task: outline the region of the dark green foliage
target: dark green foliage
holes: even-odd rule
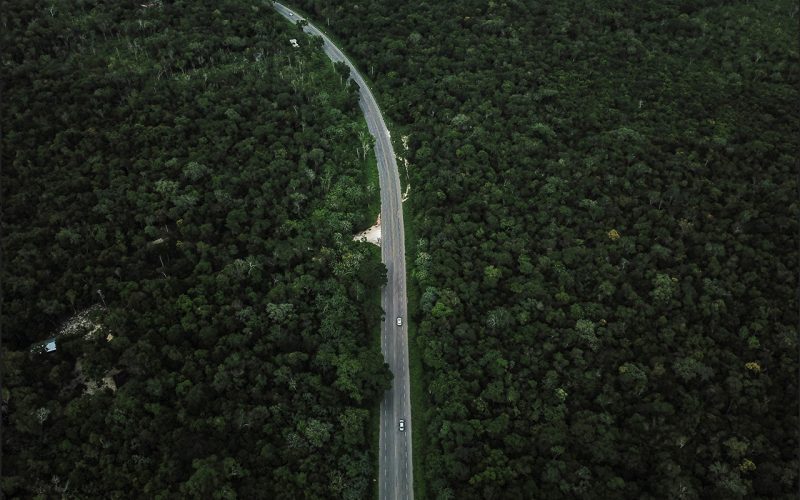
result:
[[[274,13],[269,2],[57,2],[4,3],[2,76],[3,316],[4,433],[2,490],[7,498],[72,496],[79,498],[364,498],[376,473],[367,431],[371,412],[391,377],[370,335],[382,314],[374,299],[385,280],[385,269],[365,244],[352,242],[351,235],[371,222],[366,173],[358,136],[366,131],[355,96],[315,44]],[[50,335],[63,320],[92,305],[106,305],[89,314],[102,328],[100,338],[62,337],[56,353],[30,354],[29,345]],[[116,375],[117,389],[84,394],[84,389],[107,374]],[[287,39],[300,38],[301,48],[292,50]],[[86,381],[76,379],[78,359]]]
[[[412,224],[419,236],[412,284],[419,289],[419,345],[424,360],[428,408],[423,429],[427,437],[423,473],[431,498],[792,498],[797,491],[798,406],[797,305],[798,248],[797,133],[798,129],[798,10],[795,2],[653,2],[397,2],[370,0],[353,5],[309,0],[299,3],[314,17],[324,20],[374,82],[384,110],[409,140],[409,151],[396,147],[410,162]]]

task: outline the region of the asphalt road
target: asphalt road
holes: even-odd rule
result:
[[[399,173],[389,133],[378,105],[359,72],[329,38],[310,23],[305,28],[306,32],[321,37],[324,41],[324,51],[332,61],[342,61],[350,67],[351,77],[360,87],[360,105],[371,133],[375,139],[375,150],[379,172],[381,203],[381,248],[382,260],[386,266],[388,282],[382,293],[382,305],[385,315],[382,327],[381,341],[384,357],[394,375],[393,387],[385,393],[381,406],[379,460],[379,490],[381,499],[413,499],[412,432],[408,354],[406,280],[403,219]],[[275,8],[281,15],[294,22],[303,19],[297,13],[274,1]],[[399,419],[405,420],[405,431],[399,431]],[[396,317],[403,318],[403,327],[396,326]]]

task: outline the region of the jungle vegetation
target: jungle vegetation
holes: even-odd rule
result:
[[[298,4],[338,38],[370,79],[399,141],[395,149],[409,161],[410,198],[404,209],[417,239],[406,242],[418,297],[414,345],[423,358],[425,409],[413,432],[423,432],[424,454],[415,449],[415,477],[423,478],[425,497],[440,499],[506,498],[675,499],[794,498],[798,490],[798,129],[798,6],[793,1],[477,1],[407,2],[363,0],[356,3],[304,0]],[[399,142],[408,136],[408,152]]]
[[[274,13],[269,2],[216,1],[58,2],[2,2],[2,172],[3,496],[9,498],[363,498],[372,492],[376,461],[368,429],[372,413],[391,378],[373,336],[382,315],[377,298],[386,272],[374,247],[352,241],[352,234],[372,224],[378,188],[366,171],[371,145],[354,88],[320,51],[320,44]],[[65,322],[73,335],[58,335],[55,353],[30,352],[31,344],[53,336]]]

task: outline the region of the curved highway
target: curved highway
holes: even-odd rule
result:
[[[381,339],[383,356],[394,376],[393,385],[385,394],[381,406],[379,460],[379,490],[381,499],[413,499],[412,447],[411,442],[412,430],[408,363],[406,282],[403,215],[399,174],[389,132],[386,126],[377,102],[360,74],[352,64],[327,36],[310,23],[304,27],[305,32],[321,37],[324,42],[323,50],[332,61],[342,61],[350,68],[351,78],[360,86],[360,106],[366,119],[369,130],[375,139],[375,150],[379,172],[381,203],[381,247],[382,259],[387,269],[387,283],[382,293],[382,305],[385,315],[382,327]],[[274,1],[275,10],[292,22],[303,20],[297,13]],[[400,431],[398,422],[404,419],[405,431]],[[396,326],[397,317],[403,318],[403,326]]]

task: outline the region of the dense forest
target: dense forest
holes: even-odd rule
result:
[[[352,240],[353,234],[371,224],[378,199],[376,176],[368,173],[370,140],[358,106],[357,91],[320,51],[321,40],[308,38],[274,12],[269,2],[216,1],[52,2],[38,1],[2,3],[2,170],[3,496],[7,498],[363,498],[373,492],[376,463],[372,430],[377,404],[391,380],[375,337],[381,316],[378,293],[387,275],[374,246]],[[56,352],[31,352],[31,345],[56,335]]]
[[[798,185],[798,6],[791,0],[745,1],[490,1],[406,2],[366,0],[353,4],[320,0],[303,0],[300,5],[339,39],[370,78],[398,137],[408,136],[410,199],[406,204],[409,258],[417,295],[414,345],[424,363],[423,408],[415,407],[414,427],[425,447],[414,451],[417,492],[436,499],[508,498],[677,499],[794,498],[798,485]]]

